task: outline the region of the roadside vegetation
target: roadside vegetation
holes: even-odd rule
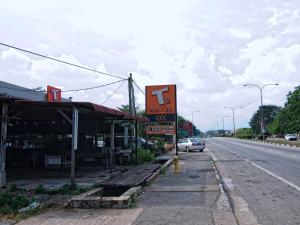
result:
[[[6,221],[10,223],[15,223],[23,219],[39,214],[43,213],[49,210],[53,210],[64,207],[65,203],[74,195],[78,195],[82,193],[87,191],[87,189],[77,187],[73,188],[68,184],[63,185],[61,188],[55,189],[45,189],[43,185],[39,185],[33,190],[20,189],[14,184],[9,187],[1,190],[0,197],[0,221]]]
[[[286,102],[283,108],[275,105],[264,105],[263,108],[259,107],[259,108],[253,115],[249,123],[250,128],[242,128],[236,130],[236,137],[244,139],[262,139],[261,132],[261,110],[263,109],[264,116],[264,120],[266,127],[266,136],[271,139],[266,141],[281,144],[291,144],[299,146],[299,142],[293,142],[278,138],[283,138],[287,134],[293,134],[300,135],[300,85],[292,91],[288,93]]]

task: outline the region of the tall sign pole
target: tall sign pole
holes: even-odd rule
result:
[[[179,172],[178,161],[178,128],[177,105],[177,90],[176,85],[164,85],[146,86],[146,113],[151,123],[156,124],[148,127],[152,134],[156,132],[162,132],[163,128],[164,128],[166,123],[171,123],[174,128],[175,132],[174,131],[175,137],[175,150],[176,154],[174,158],[175,162],[175,172]],[[154,132],[152,128],[156,126],[156,127]]]
[[[175,112],[176,110],[175,115],[176,113],[175,118],[175,128],[176,126],[175,133],[175,143],[176,155],[178,158],[178,120],[177,105],[177,88],[175,84]]]

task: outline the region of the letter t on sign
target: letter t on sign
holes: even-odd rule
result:
[[[153,91],[152,90],[152,95],[157,97],[157,98],[159,105],[163,105],[164,103],[163,92],[167,92],[168,91],[168,87],[166,87],[164,88],[159,90]]]

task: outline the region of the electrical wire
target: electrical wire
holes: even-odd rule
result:
[[[134,85],[138,88],[139,91],[145,95],[145,91],[142,90],[137,83],[133,80]]]
[[[102,105],[103,105],[115,94],[116,94],[117,91],[122,87],[125,82],[124,80],[113,92],[112,94],[108,96],[109,97],[105,99],[101,104]]]
[[[90,71],[104,75],[121,79],[125,79],[124,78],[119,76],[104,72],[96,70],[86,67],[75,64],[61,60],[57,59],[47,56],[34,52],[17,47],[3,43],[0,42],[0,45],[11,48],[24,52],[41,57],[58,62],[72,66],[82,69]]]
[[[82,88],[78,89],[64,90],[60,91],[63,92],[75,92],[79,91],[90,90],[99,88],[115,84],[116,83],[122,82],[123,80],[123,82],[127,80],[128,79],[123,79],[113,82],[105,84],[92,87]],[[40,92],[45,93],[47,92],[43,90],[39,91],[41,90],[25,89],[21,89],[13,88],[2,86],[0,84],[0,88],[2,88],[12,90],[18,91],[31,92]]]
[[[76,89],[72,90],[65,90],[60,92],[73,92],[77,91],[90,90],[99,88],[111,85],[117,83],[121,82],[123,81],[122,85],[127,79],[123,79],[113,82],[97,86],[85,88]]]

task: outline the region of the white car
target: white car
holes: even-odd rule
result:
[[[290,141],[297,141],[297,136],[294,134],[286,134],[285,136],[285,140]]]
[[[179,152],[180,151],[188,151],[186,152],[193,151],[197,151],[202,152],[205,148],[205,142],[198,140],[200,139],[194,138],[186,138],[184,139],[180,139],[178,145],[177,144]]]

